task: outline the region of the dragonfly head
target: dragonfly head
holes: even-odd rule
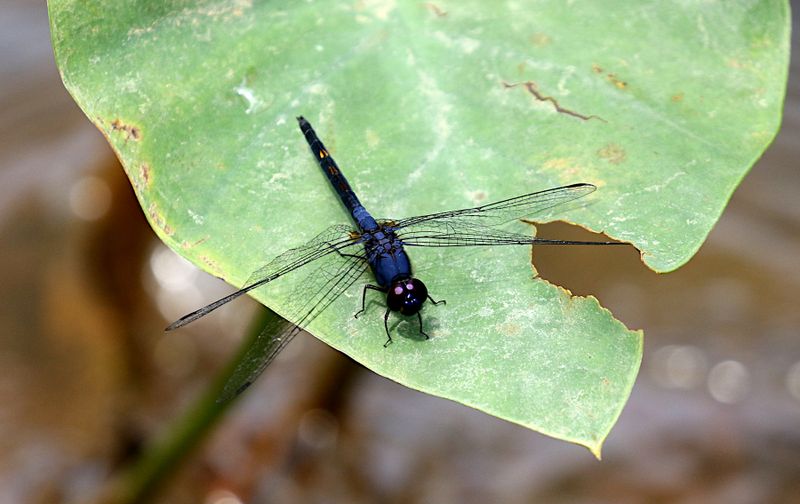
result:
[[[405,315],[413,315],[419,312],[428,296],[427,288],[421,280],[413,278],[407,278],[395,281],[390,286],[387,295],[387,305],[390,310],[397,311]]]

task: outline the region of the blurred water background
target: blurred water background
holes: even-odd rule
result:
[[[646,329],[644,362],[633,395],[606,444],[601,464],[583,448],[556,441],[448,401],[426,396],[375,375],[306,334],[300,336],[175,475],[155,503],[313,502],[762,503],[800,502],[800,68],[800,57],[794,55],[781,135],[737,190],[726,212],[695,259],[675,273],[660,276],[645,269],[632,251],[545,248],[534,255],[541,275],[581,295],[593,294],[629,327]],[[45,2],[4,0],[0,9],[0,409],[0,504],[94,502],[111,475],[139,454],[144,444],[187,409],[233,352],[259,305],[243,300],[178,334],[163,335],[165,322],[228,291],[228,287],[188,265],[160,244],[146,223],[123,172],[105,142],[65,92],[53,63]],[[593,235],[567,225],[543,225],[541,235],[593,240]]]

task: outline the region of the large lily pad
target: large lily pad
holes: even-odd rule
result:
[[[150,1],[49,1],[55,55],[66,86],[119,155],[153,228],[170,247],[202,268],[238,286],[267,259],[347,217],[310,154],[292,118],[303,113],[316,127],[367,207],[380,217],[398,217],[462,207],[574,182],[593,182],[601,189],[581,203],[536,216],[538,221],[563,219],[635,244],[649,268],[667,272],[685,263],[701,245],[740,180],[777,132],[788,64],[789,7],[783,0],[669,3],[653,1],[622,5],[615,1],[419,2],[364,0],[356,2]],[[310,332],[377,372],[422,391],[456,400],[556,437],[583,444],[597,452],[628,397],[641,359],[641,333],[628,331],[592,298],[572,298],[563,290],[532,277],[528,251],[523,247],[457,251],[414,250],[418,273],[449,305],[425,310],[433,326],[431,342],[401,338],[386,351],[379,307],[355,322],[358,292],[349,292],[309,326]],[[286,278],[286,289],[261,290],[256,296],[279,312],[286,309],[285,295],[304,275]]]

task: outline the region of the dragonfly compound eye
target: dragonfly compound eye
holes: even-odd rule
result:
[[[420,311],[424,302],[428,297],[427,289],[423,282],[414,278],[409,278],[397,281],[391,284],[387,296],[387,307],[394,311],[398,311],[402,314],[407,315],[413,315]]]

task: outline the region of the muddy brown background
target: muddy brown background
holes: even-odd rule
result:
[[[782,133],[738,189],[724,215],[697,256],[675,274],[657,275],[645,269],[631,250],[544,249],[535,253],[541,275],[580,294],[593,294],[629,327],[646,329],[643,367],[630,401],[606,444],[601,464],[582,448],[559,442],[454,403],[417,393],[373,374],[308,335],[301,335],[176,474],[155,502],[225,504],[241,502],[614,502],[745,503],[798,502],[800,495],[800,59],[794,55]],[[178,334],[163,335],[164,322],[227,291],[226,285],[183,264],[161,246],[147,225],[123,173],[106,144],[65,92],[53,63],[44,2],[4,0],[0,19],[0,503],[93,502],[113,475],[192,403],[235,349],[258,305],[245,300]],[[588,233],[562,225],[548,225],[540,233],[570,239],[593,239]]]

